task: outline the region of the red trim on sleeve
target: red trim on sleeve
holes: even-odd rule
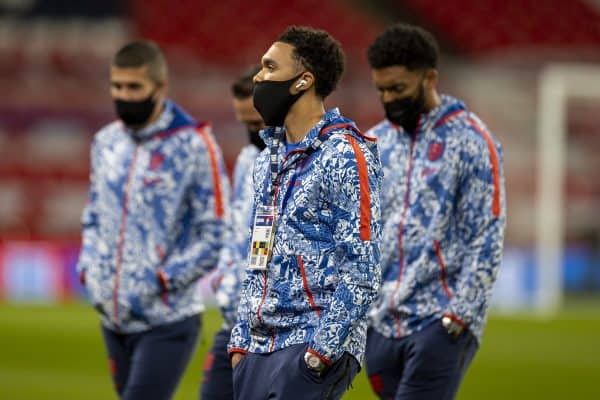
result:
[[[492,168],[494,191],[493,197],[492,212],[495,217],[500,216],[500,181],[499,160],[496,148],[490,134],[475,121],[473,119],[467,118],[467,122],[484,138],[487,144]]]
[[[312,293],[309,288],[302,257],[298,254],[297,259],[302,278],[303,286],[308,298],[310,304],[312,309],[317,312],[316,313],[320,319],[320,310],[317,306],[314,300]]]
[[[216,151],[215,146],[212,140],[205,130],[205,126],[201,126],[196,129],[200,137],[205,141],[208,151],[210,160],[213,183],[215,191],[215,213],[218,218],[223,217],[224,213],[221,184],[219,171]]]
[[[311,354],[315,355],[317,357],[324,363],[328,366],[331,366],[333,363],[329,359],[310,348],[308,348],[307,351],[308,352]]]
[[[238,353],[245,355],[249,352],[248,351],[244,349],[240,348],[230,348],[232,349],[228,349],[228,355],[231,357],[233,354]]]
[[[359,176],[360,196],[360,239],[364,241],[371,240],[371,201],[368,177],[368,171],[365,158],[355,138],[350,135],[346,135],[349,140],[355,154]]]

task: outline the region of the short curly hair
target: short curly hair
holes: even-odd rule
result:
[[[420,27],[403,23],[399,23],[389,27],[379,36],[375,40],[368,49],[368,60],[372,69],[380,69],[397,65],[406,67],[410,71],[428,68],[436,68],[438,63],[439,49],[437,42],[432,34],[426,30]]]
[[[315,89],[316,93],[320,98],[324,99],[335,90],[339,82],[344,71],[345,61],[345,56],[340,43],[336,40],[327,32],[309,27],[299,26],[290,26],[280,35],[277,41],[289,44],[294,47],[294,56],[301,65],[315,75]]]

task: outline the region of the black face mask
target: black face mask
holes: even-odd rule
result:
[[[127,101],[118,99],[114,101],[117,115],[127,126],[136,127],[144,125],[150,118],[156,106],[156,101],[154,98],[155,92],[152,92],[146,99],[139,101]]]
[[[248,129],[249,141],[261,151],[265,148],[266,148],[266,145],[262,139],[259,134],[260,130],[256,130]]]
[[[406,97],[392,101],[383,104],[385,111],[386,118],[391,122],[402,127],[407,132],[412,133],[416,130],[420,115],[424,112],[425,106],[425,99],[423,86],[421,82],[419,92],[416,98],[410,97]]]
[[[290,87],[302,74],[302,73],[289,80],[283,81],[264,81],[256,83],[253,93],[253,102],[254,106],[261,116],[267,126],[283,126],[285,118],[293,104],[304,94],[304,90],[294,95],[289,92]]]

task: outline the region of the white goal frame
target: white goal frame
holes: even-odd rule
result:
[[[537,140],[537,182],[535,236],[535,252],[538,277],[538,289],[535,296],[534,305],[536,310],[545,314],[551,314],[559,310],[563,304],[563,291],[562,264],[564,249],[564,235],[565,231],[564,220],[564,182],[566,166],[567,138],[567,102],[569,98],[591,98],[600,99],[600,64],[551,64],[541,72],[538,89]]]

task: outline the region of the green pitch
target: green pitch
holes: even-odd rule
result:
[[[600,309],[597,301],[590,306],[570,307],[556,319],[542,320],[523,317],[511,318],[492,317],[485,332],[483,345],[469,371],[458,397],[460,399],[512,399],[600,399],[600,390],[596,383],[600,376]],[[57,399],[109,399],[116,398],[113,392],[96,316],[88,305],[76,303],[57,306],[36,306],[0,305],[0,399],[12,400]],[[202,363],[214,333],[220,327],[220,319],[215,309],[205,313],[203,334],[196,353],[174,399],[181,400],[196,399],[201,378]],[[345,399],[374,399],[363,372],[355,380]]]

